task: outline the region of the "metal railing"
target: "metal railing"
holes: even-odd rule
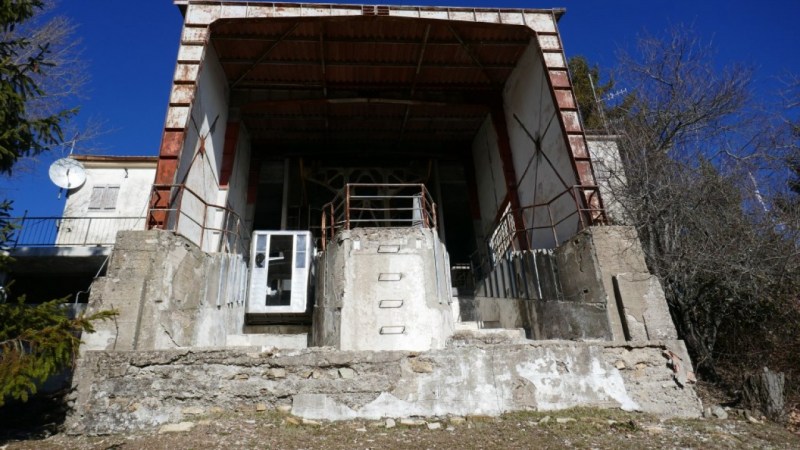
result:
[[[334,199],[322,207],[321,228],[322,246],[324,251],[327,241],[331,240],[339,230],[347,230],[358,227],[410,227],[437,228],[436,205],[424,184],[351,183],[345,185],[344,189],[336,195]]]
[[[240,216],[228,206],[217,205],[206,202],[203,198],[190,188],[182,184],[154,184],[152,189],[149,203],[150,207],[147,218],[147,228],[152,229],[159,229],[172,231],[185,237],[204,249],[208,233],[219,234],[219,239],[213,251],[241,254],[246,256],[250,252],[247,243],[249,235]],[[193,227],[197,232],[191,233]]]
[[[488,245],[493,254],[497,258],[509,251],[516,251],[537,248],[544,248],[534,241],[533,234],[540,230],[551,230],[553,247],[559,245],[589,225],[605,223],[596,219],[604,210],[598,207],[592,206],[586,207],[582,197],[588,191],[598,192],[598,187],[581,185],[570,187],[555,196],[547,202],[530,205],[514,210],[508,210],[499,219],[488,241]],[[563,201],[564,196],[568,196],[572,208],[568,213],[555,216],[553,206],[556,202]],[[569,228],[569,235],[559,235],[559,226],[572,219],[576,221],[576,228]],[[529,219],[530,224],[519,230],[515,225],[515,216]],[[542,217],[546,210],[546,221],[537,223],[537,218]],[[592,205],[591,201],[587,202]]]
[[[6,244],[10,247],[24,247],[81,246],[112,246],[115,242],[117,232],[125,230],[144,230],[145,217],[60,217],[56,216],[42,217],[25,217],[8,219],[15,229],[13,234]]]

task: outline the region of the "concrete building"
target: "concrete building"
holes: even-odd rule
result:
[[[120,316],[85,339],[70,427],[75,431],[102,432],[180,420],[186,407],[229,406],[259,398],[273,406],[289,401],[295,415],[329,418],[498,413],[518,409],[555,409],[580,405],[613,406],[678,416],[698,415],[700,405],[691,387],[691,364],[673,326],[659,282],[648,273],[635,229],[609,225],[588,141],[582,127],[557,26],[564,10],[459,8],[177,0],[185,19],[144,231],[119,232],[106,275],[93,284],[89,308],[116,308]],[[189,381],[200,396],[176,394]],[[153,367],[164,365],[181,374],[177,379]],[[614,149],[601,142],[594,148],[605,157]]]

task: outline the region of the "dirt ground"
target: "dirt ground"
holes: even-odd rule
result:
[[[58,434],[42,439],[7,442],[0,449],[170,449],[224,449],[255,448],[298,449],[452,449],[595,448],[631,449],[696,448],[708,449],[751,448],[800,449],[800,437],[773,423],[752,423],[732,413],[730,419],[662,420],[652,416],[615,410],[573,409],[551,413],[531,412],[508,414],[500,417],[430,418],[409,424],[373,421],[320,422],[308,421],[274,411],[260,412],[235,412],[196,417],[184,426],[190,430],[168,432],[162,428],[128,434],[91,437]]]

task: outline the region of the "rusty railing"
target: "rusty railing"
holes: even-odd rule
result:
[[[206,201],[192,189],[182,184],[154,184],[151,193],[147,223],[148,229],[161,229],[175,232],[194,242],[203,250],[206,236],[210,232],[219,234],[219,240],[214,251],[246,255],[250,252],[247,243],[249,237],[244,224],[239,215],[228,206],[215,205]],[[221,213],[222,217],[208,217],[215,213]],[[190,233],[191,227],[195,227],[196,233]],[[190,224],[187,230],[186,224],[187,220]],[[196,238],[191,234],[200,234]]]
[[[569,187],[546,202],[525,206],[516,210],[507,210],[499,219],[487,243],[495,258],[499,257],[509,251],[516,251],[524,249],[543,248],[533,241],[533,233],[539,230],[551,230],[553,246],[557,246],[573,236],[578,232],[590,225],[605,223],[597,219],[603,213],[604,209],[593,206],[586,207],[582,197],[588,190],[597,193],[599,187],[582,185]],[[559,218],[554,215],[553,205],[568,195],[574,208],[566,214],[561,213]],[[569,235],[563,235],[559,236],[558,229],[560,225],[576,217],[576,228],[569,231]],[[516,228],[514,218],[515,214],[530,219],[530,224],[521,229]],[[537,218],[542,217],[542,211],[546,211],[546,222],[537,224]],[[592,205],[591,201],[587,204]]]
[[[410,227],[437,228],[436,205],[424,184],[351,183],[346,185],[343,190],[336,195],[332,201],[322,207],[321,227],[322,247],[325,250],[326,242],[331,240],[339,230],[347,230],[358,227]]]

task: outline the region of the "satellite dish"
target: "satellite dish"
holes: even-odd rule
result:
[[[61,158],[52,163],[49,169],[49,176],[52,182],[57,186],[63,189],[75,189],[83,185],[86,180],[86,171],[82,164],[77,160],[70,158]]]

